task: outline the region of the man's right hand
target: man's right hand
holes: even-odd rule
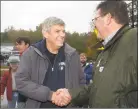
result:
[[[65,106],[69,104],[72,98],[71,97],[68,91],[68,89],[67,89],[63,88],[65,89],[60,89],[53,93],[52,98],[52,102],[57,105],[60,106]]]
[[[3,100],[4,99],[4,95],[1,95],[1,100]]]

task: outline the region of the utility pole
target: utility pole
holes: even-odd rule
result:
[[[132,0],[132,6],[131,13],[131,17],[132,27],[134,27],[134,0]]]

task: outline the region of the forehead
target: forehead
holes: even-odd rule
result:
[[[10,62],[11,65],[16,64],[18,64],[18,62]]]
[[[86,57],[86,56],[82,54],[82,55],[79,56],[82,58]]]
[[[63,25],[54,25],[50,28],[56,30],[64,30],[65,28],[65,26]]]
[[[95,11],[95,17],[97,17],[101,15],[101,10],[99,9]]]
[[[21,43],[16,42],[16,45],[20,45],[25,44],[24,40],[23,42],[22,40]]]

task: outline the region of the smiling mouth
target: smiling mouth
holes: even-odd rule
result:
[[[59,42],[63,42],[65,40],[58,40]]]

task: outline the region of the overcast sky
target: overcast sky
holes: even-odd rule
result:
[[[47,18],[47,17],[54,16],[58,17],[64,20],[66,24],[66,30],[70,32],[72,32],[76,31],[80,33],[90,31],[90,27],[89,23],[91,20],[93,16],[94,11],[96,7],[96,5],[101,1],[1,1],[1,29],[2,33],[8,26],[13,26],[17,29],[21,29],[20,28],[28,30],[29,29],[35,30],[35,27],[40,24],[43,20]]]
[[[94,15],[94,12],[97,5],[100,1],[1,1],[1,32],[2,32],[9,26],[14,26],[16,30],[21,28],[26,30],[30,29],[35,30],[35,27],[39,25],[42,22],[48,17],[53,16],[58,17],[64,20],[66,24],[66,31],[73,32],[75,31],[81,33],[90,31],[90,26],[89,22],[90,22]]]

